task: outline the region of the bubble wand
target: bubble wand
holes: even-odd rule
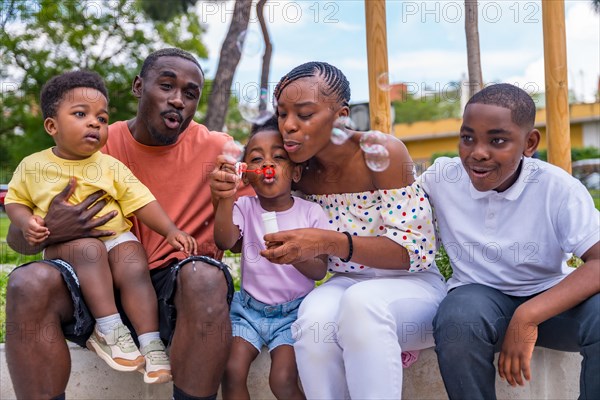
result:
[[[264,175],[266,179],[267,178],[271,178],[275,176],[275,170],[274,168],[269,166],[267,167],[252,169],[247,169],[247,166],[243,165],[243,163],[239,162],[238,161],[235,165],[235,170],[237,175],[241,177],[241,175],[245,172],[251,172],[260,175]]]

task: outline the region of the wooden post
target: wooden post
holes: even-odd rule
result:
[[[388,61],[386,22],[386,8],[384,0],[365,0],[366,28],[369,87],[369,95],[370,125],[372,130],[377,130],[387,133],[391,133],[392,123],[390,113],[390,98],[389,89],[380,87],[382,83],[389,86]]]
[[[546,113],[547,126],[546,131],[547,135],[548,157],[549,162],[571,173],[571,158],[570,125],[568,97],[567,67],[564,0],[553,0],[551,1],[542,1],[542,14],[544,49]]]

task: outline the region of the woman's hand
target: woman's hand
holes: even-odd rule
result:
[[[304,262],[312,260],[320,255],[327,254],[335,254],[336,244],[332,242],[328,243],[324,233],[328,231],[315,228],[303,228],[268,234],[264,237],[267,249],[261,251],[261,255],[266,258],[271,262],[278,264],[292,264]]]

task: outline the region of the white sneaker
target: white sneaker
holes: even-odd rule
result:
[[[94,352],[101,358],[112,368],[119,371],[135,371],[144,367],[145,360],[137,348],[128,329],[124,324],[118,323],[109,334],[104,335],[98,330],[96,326],[92,334],[86,343],[87,348]]]
[[[153,340],[148,344],[140,349],[141,353],[145,358],[144,382],[149,384],[158,383],[165,383],[172,380],[171,369],[169,359],[166,353],[165,346],[161,340]]]

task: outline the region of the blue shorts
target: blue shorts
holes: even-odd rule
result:
[[[298,309],[304,297],[299,298],[286,303],[275,305],[271,305],[263,303],[255,299],[243,290],[234,294],[230,312],[233,336],[242,338],[254,346],[259,352],[263,346],[267,346],[270,351],[281,345],[288,345],[293,346],[294,342],[292,335],[292,326],[297,318]]]

